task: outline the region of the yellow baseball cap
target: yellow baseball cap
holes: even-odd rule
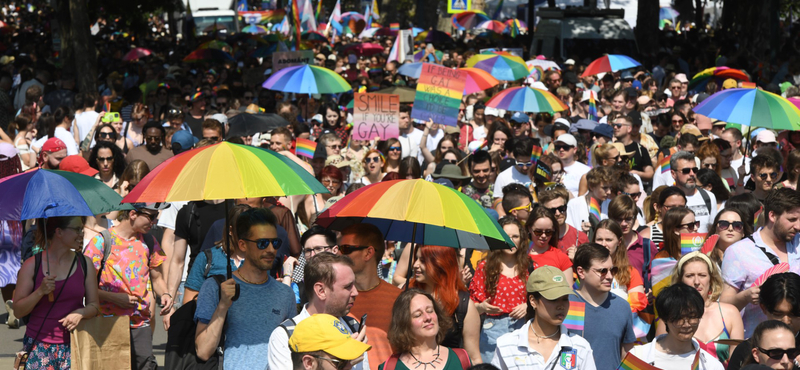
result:
[[[352,338],[347,329],[344,322],[331,315],[325,314],[315,314],[301,321],[296,327],[289,341],[289,346],[292,351],[298,353],[302,353],[318,351],[323,351],[339,359],[350,361],[357,358],[367,351],[371,349],[371,346],[356,340]]]

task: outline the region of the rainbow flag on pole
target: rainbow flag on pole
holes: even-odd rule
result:
[[[596,198],[592,197],[591,196],[589,207],[590,218],[592,216],[596,217],[598,223],[601,219],[601,208],[600,203]]]
[[[596,103],[595,98],[595,92],[591,90],[589,90],[588,89],[590,98],[589,99],[589,104],[588,113],[587,115],[589,120],[598,120],[598,116]]]
[[[671,169],[670,164],[670,160],[671,156],[665,156],[660,160],[658,164],[660,168],[662,173],[670,172]]]
[[[542,154],[542,149],[539,145],[534,145],[531,156],[531,160],[534,166],[537,163],[540,158]]]
[[[295,155],[302,156],[309,158],[313,158],[314,153],[316,149],[317,143],[311,140],[299,138],[296,141]]]
[[[300,0],[291,0],[292,16],[292,20],[293,20],[296,33],[295,40],[296,46],[296,50],[300,50],[301,38],[301,32],[302,32],[299,7],[298,2]]]
[[[573,330],[582,331],[584,330],[585,312],[585,302],[577,302],[571,301],[570,304],[568,313],[566,317],[563,322],[563,325],[569,329]]]
[[[681,233],[681,255],[683,255],[696,251],[700,250],[706,238],[707,233]]]
[[[661,370],[653,366],[636,357],[632,353],[628,352],[616,370]]]

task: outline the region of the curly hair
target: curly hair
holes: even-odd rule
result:
[[[515,258],[515,268],[519,279],[525,283],[528,277],[528,269],[532,261],[527,255],[528,238],[521,223],[514,217],[510,216],[506,216],[499,219],[498,222],[501,226],[514,225],[519,228],[520,238],[520,242],[514,254]],[[507,253],[503,250],[492,250],[487,255],[484,266],[485,276],[485,291],[487,297],[493,297],[496,291],[502,269],[502,257]]]
[[[462,280],[458,260],[458,252],[455,248],[440,246],[426,245],[418,248],[418,262],[425,266],[426,282],[422,283],[416,281],[416,278],[412,278],[409,283],[409,287],[424,289],[428,284],[432,285],[433,296],[441,303],[448,316],[453,315],[459,303],[458,291],[468,291]]]

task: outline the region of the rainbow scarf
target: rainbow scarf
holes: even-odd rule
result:
[[[681,255],[685,255],[692,252],[700,250],[706,238],[707,233],[682,233],[680,243],[681,241]]]
[[[317,143],[313,141],[306,139],[298,138],[296,141],[295,155],[302,156],[309,158],[313,158],[314,153],[316,149]]]
[[[579,302],[571,301],[570,304],[568,313],[566,317],[563,322],[563,325],[567,328],[571,330],[584,331],[585,311],[585,302]]]
[[[590,90],[589,96],[590,94],[589,102],[588,115],[588,119],[591,120],[597,120],[597,115],[598,117],[596,102],[594,96],[594,92]]]
[[[632,353],[628,352],[616,370],[661,370],[647,363],[633,355]]]
[[[670,160],[671,156],[666,156],[660,160],[658,164],[661,170],[661,174],[668,172],[670,172],[671,168],[670,165]]]
[[[590,217],[595,217],[598,223],[601,219],[601,208],[600,203],[596,198],[592,197],[590,197],[590,201],[589,208]]]

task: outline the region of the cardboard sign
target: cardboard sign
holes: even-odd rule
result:
[[[354,140],[372,140],[378,136],[382,140],[399,137],[399,114],[400,102],[399,95],[370,93],[356,93],[354,97],[353,112],[353,126],[352,135]]]
[[[314,54],[313,50],[305,50],[303,51],[297,51],[277,52],[273,53],[273,61],[272,74],[284,68],[292,66],[307,64],[314,64]]]
[[[417,86],[417,91],[412,112],[411,118],[424,122],[432,119],[434,123],[452,126],[457,126],[457,120],[466,78],[466,72],[433,64],[424,63]]]

